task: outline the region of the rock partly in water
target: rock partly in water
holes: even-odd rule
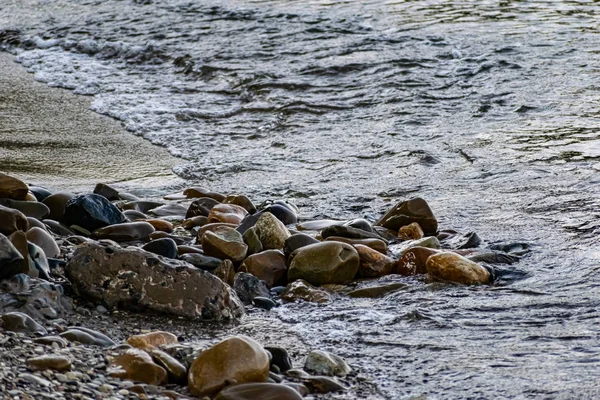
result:
[[[66,203],[64,220],[69,226],[76,225],[81,227],[91,232],[103,227],[128,221],[118,208],[104,197],[96,194],[85,194],[74,197]]]
[[[159,385],[166,382],[167,376],[165,369],[154,363],[150,355],[144,351],[133,348],[127,350],[123,353],[113,358],[107,371],[110,376],[122,379],[145,383],[151,385]]]
[[[240,299],[245,304],[252,304],[253,299],[256,297],[270,297],[270,292],[266,283],[250,273],[240,272],[235,274],[233,282],[233,287]]]
[[[410,224],[414,222],[418,223],[422,229],[425,235],[435,235],[438,227],[438,223],[431,209],[425,200],[417,197],[413,199],[401,202],[397,204],[389,210],[378,220],[376,224],[392,230],[398,231],[402,227]]]
[[[316,285],[336,283],[343,283],[353,279],[357,272],[360,264],[360,259],[357,251],[351,246],[347,244],[339,242],[323,242],[303,247],[293,252],[290,256],[288,274],[288,281],[293,281],[298,279],[302,279],[312,284]]]
[[[459,255],[454,253],[446,252],[432,255],[427,259],[426,266],[427,272],[432,279],[468,285],[475,284],[486,284],[490,282],[490,274],[488,270],[480,265]]]
[[[329,301],[330,297],[328,293],[313,286],[303,280],[296,280],[296,281],[289,283],[281,295],[282,299],[289,302],[294,302],[298,300],[317,303],[325,303]]]
[[[293,368],[292,361],[286,349],[281,347],[275,346],[266,346],[265,348],[271,355],[271,365],[276,365],[281,372],[285,372],[292,368]]]
[[[330,376],[336,376],[343,377],[347,375],[352,371],[348,364],[340,357],[334,354],[324,351],[316,350],[309,353],[305,362],[304,369],[309,372],[314,374]]]
[[[110,201],[120,200],[119,194],[118,190],[106,184],[102,183],[98,183],[95,187],[93,191],[94,194],[97,194],[102,196],[106,198]]]
[[[332,236],[343,237],[351,239],[380,239],[381,241],[381,236],[379,234],[372,231],[367,231],[362,229],[349,226],[339,226],[335,225],[327,228],[321,231],[321,236],[325,239]]]
[[[431,255],[440,253],[440,250],[423,247],[412,247],[404,252],[402,256],[396,264],[395,273],[402,275],[410,275],[423,274],[427,273],[426,266],[427,260]]]
[[[408,285],[403,283],[391,283],[391,284],[372,286],[353,290],[348,293],[348,297],[359,298],[376,298],[384,296],[389,293],[404,289],[408,287]]]
[[[412,223],[401,227],[398,231],[398,238],[401,240],[414,240],[423,238],[425,235],[421,227],[416,221]]]
[[[391,274],[394,270],[396,266],[396,261],[389,257],[367,246],[361,245],[355,245],[354,247],[358,252],[360,259],[360,263],[357,274],[356,276],[360,278],[367,278],[380,277]]]
[[[266,250],[266,251],[256,254],[250,256],[244,260],[239,269],[242,272],[247,272],[266,282],[267,286],[270,287],[280,284],[285,284],[286,280],[286,274],[287,270],[285,257],[281,251],[277,250]]]
[[[147,309],[157,312],[197,319],[220,319],[240,316],[243,312],[243,307],[234,292],[217,277],[205,271],[197,269],[182,261],[163,258],[136,248],[123,249],[108,244],[86,243],[77,249],[66,267],[66,272],[76,293],[96,301],[101,301],[110,308],[117,307],[136,309]]]

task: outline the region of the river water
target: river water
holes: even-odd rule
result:
[[[38,80],[94,97],[93,110],[121,120],[128,130],[168,149],[182,160],[175,173],[216,191],[245,193],[254,199],[287,198],[299,205],[303,217],[376,218],[394,202],[418,195],[428,200],[442,227],[477,232],[488,244],[523,243],[531,250],[514,266],[524,277],[475,288],[433,284],[396,277],[385,280],[408,282],[410,288],[376,300],[341,298],[327,305],[293,304],[278,308],[268,319],[294,332],[312,347],[326,348],[343,356],[378,388],[373,398],[599,398],[600,337],[600,1],[423,0],[369,1],[317,0],[198,1],[106,0],[1,0],[0,5],[0,40]]]

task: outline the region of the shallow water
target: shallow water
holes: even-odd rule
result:
[[[396,201],[418,195],[427,199],[444,228],[475,231],[489,243],[526,242],[532,250],[514,267],[528,274],[525,278],[479,289],[408,281],[412,288],[375,300],[342,298],[328,305],[288,305],[273,312],[272,323],[297,332],[310,346],[327,348],[342,355],[377,384],[381,397],[396,399],[424,394],[431,398],[598,398],[600,303],[600,239],[600,83],[599,1],[276,1],[131,1],[3,0],[0,9],[0,30],[0,39],[40,81],[94,97],[93,110],[122,120],[129,131],[166,147],[183,160],[175,172],[214,190],[245,193],[255,200],[285,197],[299,205],[304,217],[375,218]]]

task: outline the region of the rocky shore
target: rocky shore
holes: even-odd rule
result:
[[[277,200],[256,204],[243,194],[226,194],[191,186],[182,192],[165,195],[162,201],[142,199],[99,182],[91,193],[52,192],[46,188],[28,185],[14,176],[0,173],[0,343],[6,351],[0,358],[0,380],[3,394],[9,398],[155,398],[282,399],[316,398],[347,393],[353,398],[369,384],[340,357],[318,349],[287,349],[244,334],[232,334],[219,341],[211,339],[211,328],[234,323],[246,313],[268,312],[286,302],[330,302],[341,296],[374,298],[405,289],[408,284],[379,282],[379,278],[394,274],[421,280],[470,285],[491,285],[501,271],[495,265],[517,262],[519,249],[480,248],[482,240],[475,234],[442,229],[425,199],[413,198],[398,202],[375,222],[359,218],[351,220],[303,220],[301,211],[288,201]],[[203,332],[203,339],[190,341],[180,324],[188,324]],[[128,326],[123,315],[138,315],[135,326]]]

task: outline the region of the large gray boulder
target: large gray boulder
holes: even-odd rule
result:
[[[138,248],[129,247],[125,249],[105,243],[89,242],[82,245],[77,249],[66,267],[66,273],[72,284],[74,290],[78,295],[104,303],[109,307],[119,307],[136,310],[148,309],[157,312],[186,317],[191,319],[214,320],[235,318],[243,315],[243,306],[233,290],[217,277],[205,271],[198,269],[183,261],[165,258]]]

